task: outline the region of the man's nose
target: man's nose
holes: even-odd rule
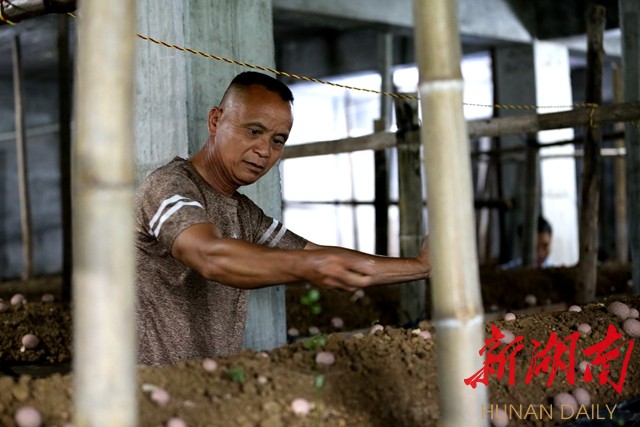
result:
[[[271,153],[271,146],[270,141],[268,137],[262,137],[264,138],[259,138],[256,142],[254,146],[254,150],[259,156],[264,157],[269,157]]]

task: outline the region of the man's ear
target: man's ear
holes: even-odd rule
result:
[[[217,130],[217,126],[220,116],[222,112],[222,109],[218,107],[214,107],[209,111],[208,120],[208,130],[210,135],[215,135],[215,134]]]

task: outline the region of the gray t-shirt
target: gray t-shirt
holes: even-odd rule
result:
[[[175,238],[188,227],[201,223],[214,223],[225,238],[233,238],[267,246],[288,249],[302,249],[308,241],[286,229],[279,221],[269,217],[247,197],[236,192],[232,197],[225,196],[212,188],[199,174],[189,161],[176,157],[173,161],[155,171],[141,184],[136,193],[137,315],[138,337],[138,362],[154,365],[170,364],[181,360],[230,355],[241,350],[246,318],[248,291],[206,280],[196,271],[175,260],[170,254]]]

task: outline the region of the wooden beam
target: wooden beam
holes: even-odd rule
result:
[[[288,159],[321,155],[344,153],[366,150],[380,150],[395,147],[396,143],[396,138],[394,133],[388,132],[378,132],[373,134],[360,137],[352,137],[338,140],[322,141],[290,146],[286,147],[283,157],[283,159]]]
[[[469,138],[478,138],[484,136],[495,137],[520,133],[533,133],[544,130],[568,128],[587,126],[592,123],[598,127],[608,123],[632,122],[640,120],[640,102],[628,102],[616,104],[605,105],[595,108],[581,108],[567,111],[542,114],[532,114],[468,121],[467,126]],[[393,133],[385,132],[379,132],[364,136],[327,141],[314,142],[290,146],[285,149],[283,159],[290,159],[295,158],[351,152],[365,150],[380,150],[396,146],[396,139]]]

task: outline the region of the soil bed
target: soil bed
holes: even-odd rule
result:
[[[341,316],[347,331],[369,327],[375,319],[392,326],[396,315],[392,287],[377,288],[354,303],[348,294],[321,293],[322,312],[312,316],[298,298],[306,292],[288,290],[288,322],[302,331],[314,325],[324,333],[325,343],[300,340],[268,352],[245,351],[235,356],[216,359],[218,369],[206,372],[200,359],[160,368],[139,367],[140,427],[164,426],[171,417],[180,417],[190,426],[436,426],[439,415],[436,358],[436,332],[427,320],[407,328],[388,326],[372,335],[365,333],[338,333],[331,323],[331,317]],[[502,311],[527,309],[523,296],[532,292],[541,303],[570,305],[573,285],[571,269],[483,273],[483,296],[486,307],[498,315],[485,323],[486,338],[490,336],[491,324],[523,337],[524,349],[515,358],[516,365],[515,384],[508,385],[509,369],[501,379],[489,376],[490,405],[521,405],[550,406],[555,395],[582,387],[589,390],[593,405],[611,405],[640,396],[640,346],[633,347],[620,394],[609,383],[599,384],[602,368],[594,366],[594,380],[587,383],[577,364],[588,359],[581,351],[601,342],[612,324],[623,335],[617,344],[631,340],[622,329],[622,321],[607,311],[606,306],[614,299],[640,310],[640,298],[627,295],[630,271],[625,267],[599,276],[600,302],[583,306],[581,312],[562,310],[520,315],[513,321],[502,321]],[[31,302],[0,313],[0,368],[0,426],[15,427],[14,413],[21,406],[32,405],[42,413],[46,426],[66,426],[72,413],[72,374],[68,373],[71,356],[71,320],[68,304]],[[576,340],[574,384],[569,384],[566,370],[559,370],[551,385],[549,373],[542,372],[525,382],[533,348],[532,339],[545,345],[554,332],[561,341],[571,335],[580,323],[588,323],[594,331]],[[557,414],[555,419],[529,416],[521,420],[512,413],[511,426],[546,426],[571,422]],[[305,417],[294,413],[290,403],[297,398],[307,399],[314,407]],[[21,337],[26,333],[34,333],[41,339],[37,349],[21,351]],[[150,399],[153,387],[168,390],[171,400],[165,405],[159,405]],[[617,382],[622,369],[623,356],[610,360],[610,381]],[[319,350],[334,353],[335,363],[330,366],[319,365],[314,361]],[[619,405],[612,418],[605,415],[607,425],[624,425],[625,411]],[[418,335],[419,330],[428,330],[434,339],[426,339]],[[42,370],[47,368],[61,372],[52,374]]]

